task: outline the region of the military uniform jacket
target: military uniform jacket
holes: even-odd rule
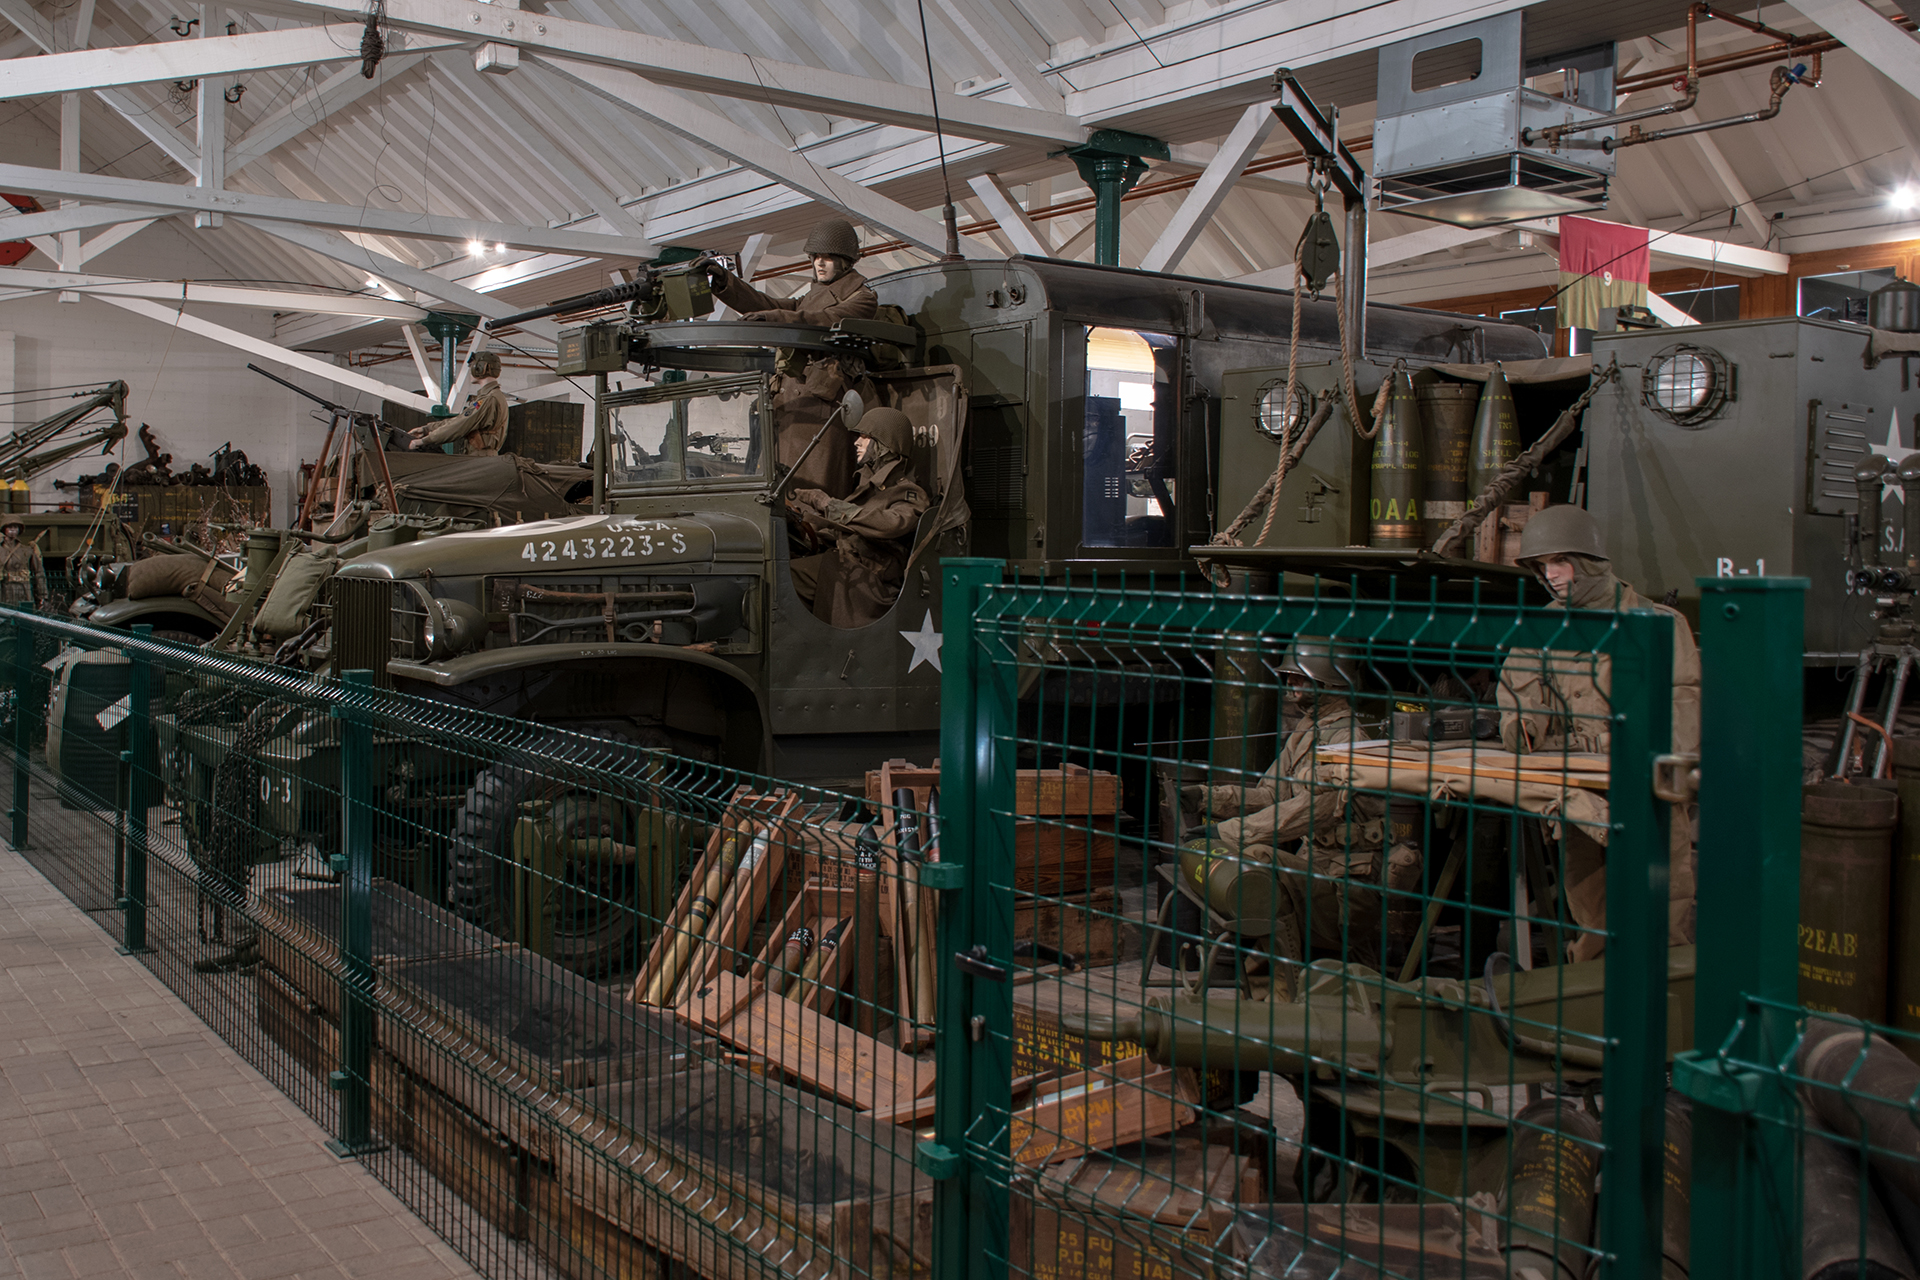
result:
[[[427,444],[437,445],[458,441],[464,442],[464,452],[470,456],[494,456],[499,454],[507,431],[508,417],[508,401],[505,391],[495,382],[486,387],[463,415],[446,419],[431,427],[426,437]]]
[[[1216,786],[1209,788],[1208,803],[1213,816],[1232,815],[1216,823],[1217,838],[1253,857],[1304,837],[1313,844],[1313,870],[1369,877],[1377,873],[1384,832],[1385,801],[1377,796],[1353,793],[1318,781],[1320,767],[1313,754],[1320,747],[1364,740],[1368,736],[1347,704],[1322,695],[1332,706],[1315,712],[1287,738],[1277,758],[1254,787]]]
[[[859,272],[849,269],[830,284],[815,283],[805,294],[796,299],[778,300],[730,274],[715,294],[722,301],[747,318],[797,324],[829,326],[843,319],[871,319],[878,311],[877,297]]]
[[[9,604],[41,601],[47,597],[47,587],[42,558],[36,544],[24,538],[10,546],[0,541],[0,599]]]
[[[1497,697],[1502,711],[1500,725],[1502,744],[1511,752],[1609,752],[1611,656],[1556,650],[1514,650],[1502,666]],[[1697,753],[1700,741],[1700,666],[1697,648],[1688,623],[1675,609],[1647,603],[1631,587],[1621,585],[1619,610],[1649,610],[1669,616],[1673,623],[1671,752]],[[1557,602],[1549,608],[1565,607]]]

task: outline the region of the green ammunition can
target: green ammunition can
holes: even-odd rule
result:
[[[1803,788],[1800,919],[1800,1001],[1810,1009],[1836,1012],[1876,1022],[1886,1021],[1889,912],[1892,851],[1899,807],[1892,783],[1823,782]]]

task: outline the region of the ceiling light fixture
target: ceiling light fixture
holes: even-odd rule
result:
[[[485,246],[483,242],[476,240],[472,240],[468,242],[467,248],[470,256],[480,256],[484,254],[485,250]]]
[[[1920,192],[1910,185],[1904,185],[1894,190],[1889,199],[1889,203],[1896,209],[1903,211],[1910,211],[1920,204]]]

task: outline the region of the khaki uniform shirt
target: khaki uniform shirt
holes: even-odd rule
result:
[[[0,542],[0,600],[7,604],[38,603],[46,599],[48,591],[42,558],[36,544],[23,538],[10,545]]]
[[[859,509],[828,526],[839,535],[833,552],[793,562],[797,590],[813,600],[816,615],[833,625],[847,627],[863,625],[883,615],[898,597],[918,523],[930,504],[929,496],[912,478],[908,461],[890,456],[876,471],[862,470],[861,478],[847,500]],[[792,495],[790,501],[799,514],[824,517],[832,496],[820,489],[804,489]]]
[[[794,299],[776,299],[731,274],[714,295],[747,318],[797,324],[829,326],[843,319],[871,319],[878,311],[877,297],[859,272],[849,269],[830,284],[814,283],[806,293]]]
[[[1497,696],[1502,711],[1500,726],[1502,745],[1515,752],[1590,752],[1604,754],[1610,751],[1611,657],[1555,650],[1514,650],[1503,664]],[[1671,752],[1697,753],[1700,740],[1700,666],[1697,648],[1688,623],[1676,610],[1644,601],[1632,588],[1623,585],[1618,606],[1620,610],[1647,609],[1669,616],[1673,623]]]
[[[481,391],[465,413],[456,417],[447,418],[431,426],[425,440],[431,446],[462,440],[467,456],[494,456],[499,454],[507,431],[509,407],[506,392],[495,382]]]
[[[1378,796],[1348,793],[1343,787],[1318,782],[1321,767],[1313,754],[1318,747],[1363,740],[1368,736],[1347,704],[1323,694],[1333,705],[1315,712],[1287,738],[1276,760],[1254,787],[1216,786],[1209,788],[1209,811],[1215,816],[1239,814],[1216,822],[1217,839],[1254,856],[1304,837],[1314,845],[1313,868],[1317,871],[1368,877],[1376,873],[1384,836],[1385,801]]]

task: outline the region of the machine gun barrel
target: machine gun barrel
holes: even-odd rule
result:
[[[655,283],[652,271],[645,271],[638,279],[624,284],[611,286],[589,293],[563,299],[540,307],[485,321],[484,326],[489,332],[505,326],[549,317],[564,312],[595,309],[624,304],[645,297],[653,288]]]
[[[266,370],[250,362],[246,367],[250,370],[268,378],[273,381],[316,403],[333,413],[344,416],[350,416],[350,411],[344,406],[330,401]]]

